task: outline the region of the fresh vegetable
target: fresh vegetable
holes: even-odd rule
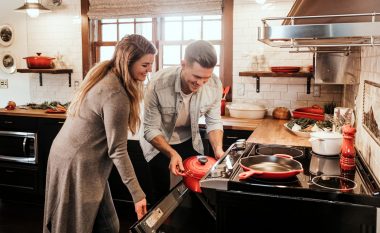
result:
[[[332,125],[331,121],[317,121],[313,119],[305,118],[300,118],[289,121],[287,124],[288,128],[289,128],[296,131],[309,132],[321,131],[322,130],[326,131],[330,131],[332,127]]]
[[[16,107],[16,103],[13,101],[8,101],[7,106],[5,108],[8,110],[14,110]]]
[[[48,109],[52,109],[57,111],[66,110],[68,107],[70,103],[70,102],[63,104],[57,101],[48,102],[46,101],[41,104],[31,103],[27,104],[27,106],[32,108],[33,109],[41,109],[45,110]]]

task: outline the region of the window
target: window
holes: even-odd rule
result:
[[[93,58],[92,62],[96,63],[100,61],[111,59],[116,44],[124,35],[136,33],[142,35],[154,43],[158,49],[158,55],[156,61],[156,70],[172,66],[177,66],[183,58],[186,45],[191,40],[195,40],[202,39],[210,41],[214,46],[217,52],[218,57],[218,61],[217,65],[214,69],[214,73],[221,77],[220,73],[222,64],[221,52],[222,48],[222,15],[207,15],[205,16],[182,16],[170,17],[148,18],[130,18],[110,19],[94,20],[92,29],[94,41],[92,44]]]
[[[152,41],[160,51],[156,60],[156,70],[163,67],[174,65],[179,62],[178,60],[174,62],[172,57],[163,61],[163,46],[173,45],[170,48],[180,55],[172,55],[178,57],[183,53],[184,45],[181,49],[181,44],[184,44],[188,38],[200,36],[204,39],[211,40],[216,46],[219,56],[218,65],[214,72],[219,72],[219,76],[224,86],[232,86],[233,28],[233,10],[234,0],[228,0],[196,1],[198,0],[180,1],[173,7],[167,7],[172,1],[149,0],[143,2],[153,7],[141,9],[140,0],[130,0],[126,8],[124,2],[121,7],[117,6],[121,1],[112,1],[107,4],[109,0],[92,0],[91,3],[87,0],[81,0],[81,14],[88,17],[89,20],[82,20],[82,46],[83,76],[84,78],[92,65],[100,61],[100,54],[102,54],[102,59],[106,59],[106,53],[110,54],[117,41],[106,42],[101,39],[101,20],[95,19],[105,19],[106,15],[115,16],[115,12],[119,12],[122,15],[128,15],[131,11],[139,15],[168,15],[176,11],[193,12],[213,12],[223,4],[220,15],[214,16],[204,16],[200,20],[198,16],[187,16],[177,20],[171,18],[173,24],[181,24],[180,33],[175,30],[173,36],[181,35],[181,40],[168,40],[172,37],[165,38],[164,27],[165,18],[150,18],[146,25],[152,24],[151,35]],[[126,24],[121,29],[117,27],[112,30],[120,30],[112,33],[117,35],[131,29],[133,24],[134,33],[146,33],[149,32],[139,26],[145,19],[126,19],[120,18],[112,23],[118,25]],[[210,36],[219,34],[212,33],[217,27],[221,36]],[[231,101],[232,94],[227,95],[227,100]],[[169,18],[165,19],[169,23],[166,27],[170,27]],[[184,10],[182,6],[187,6]],[[220,19],[212,19],[216,17]],[[160,3],[158,8],[157,3]]]

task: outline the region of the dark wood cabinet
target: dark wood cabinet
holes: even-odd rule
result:
[[[141,187],[147,196],[151,191],[151,181],[150,176],[151,178],[150,172],[148,168],[148,165],[145,159],[138,140],[128,140],[128,152],[136,174],[138,180]],[[127,188],[120,178],[120,176],[115,167],[113,167],[109,180],[110,187],[113,199],[118,200],[126,201],[128,202],[132,202],[132,198]]]
[[[39,121],[38,143],[39,149],[39,157],[40,175],[39,179],[40,189],[40,194],[43,195],[45,190],[46,170],[47,166],[47,162],[51,146],[55,138],[62,127],[64,123],[64,119],[46,118],[40,118]]]
[[[42,156],[41,155],[38,148],[34,154],[36,158],[35,163],[21,162],[7,158],[8,154],[1,154],[0,165],[0,194],[4,192],[26,192],[38,194],[41,186],[39,182],[40,176],[40,166],[38,158]],[[13,139],[7,140],[8,138],[13,137],[11,134],[26,133],[37,134],[37,139],[39,134],[38,122],[38,118],[26,117],[4,116],[0,115],[0,131],[2,131],[1,137],[0,139],[7,141],[10,145],[2,145],[9,148],[2,148],[3,152],[17,151],[16,146],[11,144],[14,142],[20,149],[20,153],[25,153],[25,146],[21,150],[20,143],[16,143]],[[10,136],[6,136],[8,132]],[[25,144],[25,140],[23,144]]]

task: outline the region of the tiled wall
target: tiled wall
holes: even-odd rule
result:
[[[11,25],[14,30],[14,40],[11,46],[5,47],[0,46],[0,54],[7,52],[11,52],[15,59],[17,68],[26,68],[26,63],[24,57],[36,55],[37,52],[41,52],[44,56],[57,57],[57,53],[61,54],[68,67],[73,69],[72,80],[72,87],[68,87],[68,74],[43,74],[43,86],[39,86],[39,74],[21,73],[16,72],[11,74],[0,71],[0,79],[8,79],[8,89],[0,89],[0,107],[5,106],[8,100],[14,100],[18,106],[31,102],[39,103],[56,100],[64,103],[70,101],[75,89],[75,81],[80,83],[82,79],[82,48],[81,41],[80,0],[64,0],[61,6],[56,6],[52,5],[52,1],[44,0],[42,2],[46,7],[51,8],[53,12],[41,14],[36,18],[30,18],[24,13],[13,12],[13,10],[23,5],[25,1],[21,0],[15,0],[13,1],[2,1],[0,11],[0,25],[5,24]]]
[[[55,100],[65,102],[70,100],[74,92],[75,86],[75,82],[81,82],[82,78],[82,48],[81,41],[80,0],[64,0],[61,6],[56,7],[44,4],[54,12],[44,14],[37,18],[28,20],[28,54],[32,55],[37,52],[41,52],[47,56],[57,57],[58,52],[62,57],[68,68],[73,68],[72,81],[72,86],[68,87],[68,74],[43,74],[43,86],[39,86],[39,79],[37,74],[30,74],[31,80],[30,85],[31,101],[39,103],[45,101],[51,101]]]
[[[289,53],[289,49],[271,47],[257,40],[258,27],[261,27],[261,18],[286,16],[290,9],[294,1],[293,0],[271,1],[263,5],[258,5],[255,1],[241,0],[234,1],[233,58],[233,102],[249,102],[263,104],[269,108],[269,115],[274,107],[283,106],[292,109],[304,106],[311,106],[315,104],[323,105],[332,101],[341,104],[343,89],[342,85],[321,85],[321,97],[313,97],[313,94],[306,94],[306,78],[285,78],[283,77],[261,78],[260,87],[260,92],[256,93],[256,79],[249,77],[240,77],[238,72],[253,70],[265,70],[269,71],[270,66],[306,66],[312,64],[312,53]],[[255,65],[255,58],[258,58],[260,65]],[[275,25],[282,22],[278,21],[270,25]],[[312,87],[314,84],[314,80],[312,80]],[[314,88],[311,88],[312,93]]]
[[[365,158],[365,159],[372,169],[376,176],[380,182],[380,146],[370,135],[363,127],[362,121],[363,113],[363,97],[364,81],[367,80],[380,84],[380,46],[371,48],[371,47],[362,48],[361,57],[362,59],[360,81],[360,85],[352,86],[347,86],[344,91],[345,93],[345,97],[344,101],[347,107],[355,108],[356,116],[356,126],[357,130],[356,137],[356,144],[357,148],[361,151]],[[374,109],[374,114],[378,117],[380,113],[380,109]]]

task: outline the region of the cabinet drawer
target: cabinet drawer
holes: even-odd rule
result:
[[[25,132],[37,132],[38,124],[38,118],[26,117],[5,116],[0,116],[0,130],[18,131]]]
[[[9,189],[29,191],[37,191],[37,181],[38,175],[36,170],[22,169],[18,168],[14,168],[0,167],[0,188],[2,189],[4,188]]]

